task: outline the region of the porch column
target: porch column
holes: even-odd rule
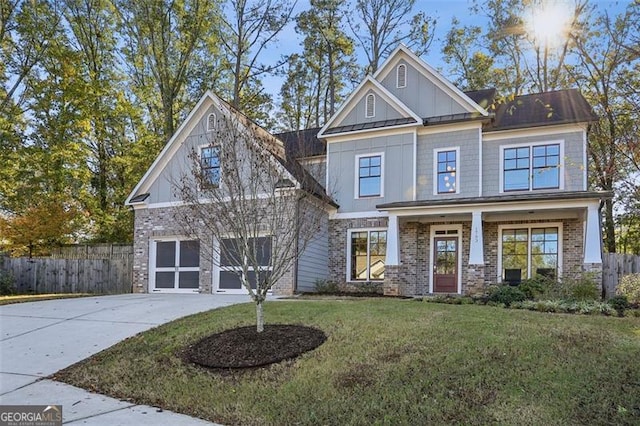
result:
[[[595,203],[588,205],[587,211],[586,228],[584,243],[584,259],[583,263],[588,264],[598,264],[602,263],[602,254],[601,245],[602,243],[600,222],[599,205]]]
[[[398,216],[391,214],[388,217],[388,227],[387,231],[386,252],[386,258],[385,265],[390,266],[394,266],[399,265],[399,229]]]
[[[483,238],[482,211],[476,210],[472,212],[472,221],[470,243],[469,265],[484,265]]]

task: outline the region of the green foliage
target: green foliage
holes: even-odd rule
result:
[[[617,312],[618,316],[623,317],[625,310],[629,307],[629,303],[627,297],[623,295],[618,295],[611,298],[607,301],[610,306]]]
[[[506,285],[499,285],[490,289],[488,296],[488,301],[497,303],[501,303],[508,307],[514,302],[521,302],[525,300],[527,295],[517,287]]]
[[[640,274],[630,274],[622,277],[618,286],[616,290],[616,294],[619,295],[626,296],[629,302],[635,304],[640,304]]]
[[[538,299],[557,299],[564,300],[585,301],[596,300],[600,298],[600,293],[595,273],[589,272],[576,272],[565,275],[562,280],[554,281],[547,281],[545,291],[539,295]]]
[[[315,291],[319,294],[336,294],[340,292],[339,286],[335,281],[324,279],[316,279],[314,284],[315,286]]]
[[[549,287],[553,285],[554,281],[550,278],[538,275],[533,278],[527,279],[522,280],[518,287],[521,291],[525,294],[526,298],[532,300],[537,298],[541,295],[545,293]]]
[[[520,309],[548,313],[557,313],[580,314],[586,315],[597,314],[608,316],[617,313],[616,309],[606,302],[592,301],[551,300],[540,300],[536,301],[529,300],[525,301],[512,303],[510,308],[515,309]]]
[[[0,270],[0,295],[4,296],[8,295],[12,295],[16,293],[15,284],[15,279],[10,273],[6,271]]]

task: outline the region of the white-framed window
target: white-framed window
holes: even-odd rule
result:
[[[242,279],[244,275],[243,268],[243,264],[248,261],[241,253],[239,249],[239,241],[232,238],[223,238],[216,242],[219,253],[219,262],[214,268],[214,278],[215,288],[220,292],[230,292],[247,293],[242,284]],[[257,269],[251,264],[246,273],[246,279],[254,290],[257,286],[257,282],[272,272],[272,264],[271,260],[272,250],[272,236],[262,236],[248,239],[248,245],[251,252],[250,256],[254,258],[259,265]]]
[[[375,117],[375,95],[372,93],[370,93],[366,95],[365,102],[365,118],[371,118]]]
[[[442,148],[434,149],[434,194],[458,194],[460,191],[459,160],[460,156],[460,151],[459,147],[452,147],[448,148]]]
[[[210,113],[207,117],[207,132],[210,132],[215,130],[217,126],[217,117],[215,113]]]
[[[407,83],[407,68],[405,64],[399,64],[396,69],[397,84],[397,88],[405,88]]]
[[[361,154],[355,157],[355,198],[367,198],[382,197],[384,190],[384,153]]]
[[[348,231],[347,250],[348,254],[347,265],[347,281],[353,282],[358,281],[368,282],[369,281],[380,281],[384,280],[384,275],[386,259],[386,243],[387,231],[383,228],[367,228],[363,229],[353,229]]]
[[[499,226],[498,269],[498,280],[502,282],[518,283],[522,280],[541,275],[556,278],[561,276],[562,270],[562,223],[537,223],[535,224],[512,224]]]
[[[501,192],[542,190],[549,189],[563,189],[563,180],[564,146],[563,141],[551,141],[532,144],[525,144],[502,146],[500,150],[500,161],[501,165],[500,182]]]
[[[196,292],[199,290],[200,264],[200,242],[197,240],[192,240],[177,238],[162,238],[151,241],[150,264],[150,290],[158,292]]]
[[[203,186],[211,188],[217,188],[220,186],[221,172],[220,147],[215,145],[204,145],[199,147],[199,155]]]

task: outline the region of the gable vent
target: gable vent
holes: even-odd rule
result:
[[[207,131],[211,131],[215,130],[217,124],[216,121],[216,114],[214,113],[212,113],[208,115],[207,120]]]
[[[402,88],[406,87],[406,77],[407,69],[405,64],[401,64],[397,66],[397,88]]]
[[[370,93],[366,97],[366,106],[365,117],[367,118],[371,118],[375,116],[375,95]]]

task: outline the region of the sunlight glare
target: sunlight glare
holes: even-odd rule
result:
[[[567,3],[556,0],[549,0],[538,3],[536,2],[531,6],[530,15],[527,20],[527,30],[537,44],[544,45],[549,48],[557,47],[563,44],[570,30],[571,20],[571,10]]]

